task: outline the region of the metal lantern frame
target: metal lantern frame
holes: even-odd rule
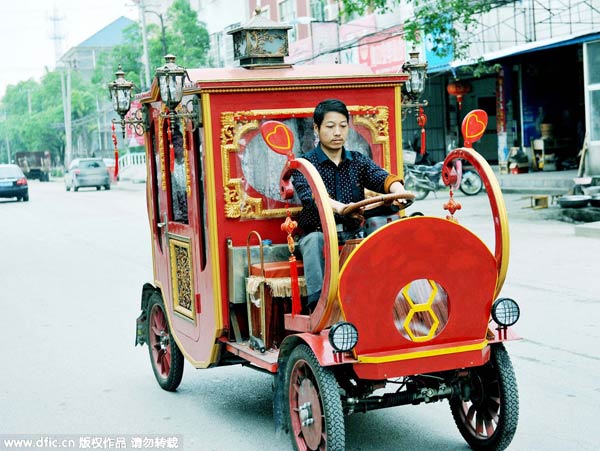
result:
[[[428,63],[419,61],[419,52],[414,50],[409,53],[409,60],[404,63],[402,67],[402,71],[408,73],[409,77],[402,88],[403,99],[402,103],[403,111],[403,120],[410,110],[414,108],[418,112],[420,108],[428,105],[428,101],[419,101],[425,89],[425,81],[427,77],[427,71]]]
[[[186,79],[190,80],[189,76],[186,69],[176,64],[176,57],[171,54],[165,55],[165,64],[156,70],[155,75],[159,88],[162,101],[167,107],[168,111],[160,114],[163,117],[168,117],[170,121],[173,132],[177,118],[186,118],[191,120],[192,124],[192,131],[197,128],[199,121],[199,104],[197,96],[182,105],[184,84]]]
[[[126,126],[132,129],[139,136],[143,136],[144,132],[148,130],[149,124],[146,108],[138,109],[133,112],[130,117],[126,119],[127,114],[131,111],[131,101],[134,83],[125,79],[125,74],[120,65],[115,73],[116,79],[107,85],[110,93],[115,112],[120,116],[120,120],[112,120],[113,123],[120,123],[121,126],[123,139],[125,138],[125,132]]]

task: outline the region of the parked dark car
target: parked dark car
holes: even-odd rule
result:
[[[0,198],[11,198],[15,197],[19,200],[25,201],[29,201],[28,186],[28,182],[22,170],[16,164],[0,164]]]
[[[68,192],[72,187],[75,192],[82,187],[95,187],[99,191],[103,186],[106,190],[110,190],[110,175],[107,167],[102,158],[83,158],[79,159],[74,159],[71,163],[65,176],[65,187]]]

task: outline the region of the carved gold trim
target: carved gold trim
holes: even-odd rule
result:
[[[164,118],[159,114],[158,120],[159,128],[158,126],[159,131],[158,135],[159,137],[159,152],[160,160],[161,182],[161,188],[164,192],[167,189],[166,184],[166,176],[165,157],[166,153],[165,152],[164,129]]]
[[[231,170],[230,161],[231,153],[236,153],[240,151],[239,142],[243,135],[259,128],[260,120],[265,119],[310,117],[315,109],[312,108],[300,108],[296,109],[266,110],[257,110],[230,112],[221,112],[221,151],[224,187],[225,209],[225,217],[230,218],[261,218],[284,217],[287,213],[286,208],[272,209],[263,209],[262,199],[250,197],[244,190],[241,178],[231,178]],[[373,144],[378,144],[382,145],[383,167],[391,173],[391,164],[389,134],[389,108],[385,106],[348,106],[354,124],[367,128],[371,134]],[[301,207],[290,208],[292,214],[299,212]]]
[[[184,155],[184,159],[186,179],[186,193],[187,197],[191,197],[191,172],[189,160],[189,155],[188,134],[186,128],[186,120],[181,118],[180,123],[180,128],[182,131],[183,139]]]
[[[195,321],[196,316],[195,307],[195,296],[193,272],[193,264],[191,239],[184,237],[168,234],[169,250],[169,257],[173,299],[173,305],[174,311],[191,320]]]
[[[358,106],[356,107],[349,107],[349,111],[355,114],[352,116],[354,124],[363,126],[368,129],[371,133],[373,144],[382,144],[383,168],[391,173],[391,161],[389,135],[389,108],[386,106],[379,106],[375,107],[369,106]]]

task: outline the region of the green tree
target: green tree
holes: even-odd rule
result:
[[[197,12],[191,9],[188,0],[175,0],[163,18],[165,29],[165,36],[168,52],[177,56],[177,64],[186,67],[202,67],[208,65],[208,53],[210,42],[209,34],[204,23],[198,21]],[[126,29],[123,44],[115,47],[109,52],[105,52],[99,56],[97,68],[92,80],[99,91],[103,91],[105,96],[107,84],[113,80],[115,72],[120,64],[127,79],[140,88],[144,69],[141,61],[143,52],[141,30],[139,24],[134,24]],[[165,64],[162,43],[162,31],[158,25],[152,23],[147,25],[148,51],[151,71]]]
[[[167,12],[167,41],[169,53],[176,55],[178,64],[185,67],[202,67],[208,65],[208,59],[207,55],[210,44],[209,34],[204,23],[199,22],[196,11],[191,9],[189,1],[185,0],[175,0]],[[161,57],[161,65],[165,62]],[[157,36],[159,43],[161,38]]]
[[[96,88],[98,96],[107,96],[107,84],[115,78],[115,73],[120,65],[128,80],[133,82],[136,86],[140,86],[140,80],[142,79],[143,67],[141,62],[142,48],[142,40],[140,27],[136,22],[125,29],[123,33],[123,44],[114,47],[109,51],[101,52],[98,58],[95,72],[92,78],[92,83]]]
[[[5,141],[8,136],[12,155],[18,151],[26,151],[49,150],[54,161],[63,161],[64,157],[65,139],[63,105],[62,98],[62,85],[61,78],[66,75],[57,70],[49,72],[38,82],[31,80],[24,81],[7,87],[6,93],[2,100],[3,108],[6,119],[3,125],[3,137]],[[71,84],[72,134],[74,142],[79,139],[86,141],[88,136],[95,127],[95,102],[92,88],[89,84],[84,82],[76,72],[71,73]]]
[[[463,38],[476,22],[478,14],[488,12],[492,7],[494,2],[487,0],[407,0],[414,8],[414,15],[405,21],[404,25],[406,41],[418,42],[423,35],[431,35],[433,46],[432,50],[440,56],[446,56],[452,52],[457,60],[466,56],[469,45],[468,41]],[[383,12],[389,12],[400,5],[401,0],[342,0],[344,15],[363,14],[368,11]]]
[[[65,139],[62,86],[65,77],[64,70],[48,71],[39,83],[30,79],[8,87],[0,105],[0,161],[6,160],[5,142],[8,138],[13,159],[15,151],[28,150],[50,150],[54,161],[64,161]],[[128,79],[140,87],[143,74],[141,29],[138,24],[134,24],[125,30],[123,43],[109,51],[97,55],[97,64],[91,83],[84,82],[75,70],[71,74],[72,135],[75,151],[79,142],[84,146],[90,144],[97,129],[96,100],[108,99],[107,84],[115,78],[114,74],[120,64]],[[187,0],[175,0],[167,12],[165,19],[165,33],[169,52],[177,55],[177,63],[186,67],[200,67],[208,65],[209,36],[205,24],[198,21],[197,13],[191,9]],[[150,67],[154,69],[164,64],[160,27],[154,24],[147,26]]]

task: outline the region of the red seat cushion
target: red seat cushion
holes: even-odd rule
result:
[[[289,261],[277,261],[275,262],[265,262],[264,266],[265,278],[271,278],[290,277],[290,265]],[[250,275],[255,276],[261,276],[261,263],[256,263],[251,265],[250,271]],[[297,261],[298,276],[304,276],[303,267],[303,261]]]

